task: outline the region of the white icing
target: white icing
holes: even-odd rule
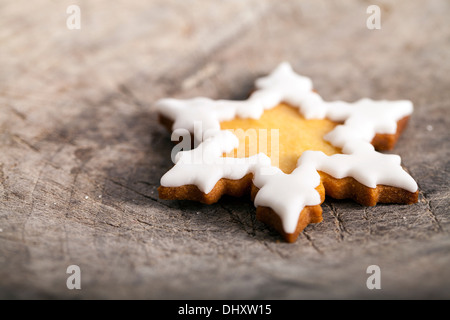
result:
[[[269,76],[263,77],[256,80],[255,85],[258,90],[255,92],[262,91],[266,93],[263,95],[254,93],[249,99],[259,99],[265,108],[271,108],[283,101],[294,106],[300,106],[304,97],[312,92],[312,82],[309,78],[301,76],[295,73],[292,68],[288,63],[284,62],[279,65]]]
[[[413,107],[411,101],[376,101],[369,99],[364,99],[351,103],[341,101],[325,102],[320,95],[312,91],[312,83],[310,79],[296,74],[288,63],[281,63],[270,75],[256,80],[256,91],[245,101],[214,100],[203,97],[185,100],[173,99],[160,99],[156,106],[160,113],[173,121],[173,130],[184,129],[194,134],[202,143],[193,150],[178,152],[175,165],[161,179],[161,186],[174,187],[185,185],[195,185],[204,193],[209,193],[221,178],[240,179],[248,173],[254,173],[253,183],[260,189],[255,198],[255,205],[271,207],[281,217],[284,229],[288,234],[295,231],[299,215],[304,206],[320,205],[320,197],[315,188],[320,184],[320,177],[317,171],[323,171],[336,178],[352,177],[361,183],[371,188],[381,185],[395,186],[413,192],[417,192],[417,184],[401,167],[401,160],[399,156],[382,154],[375,151],[370,142],[377,133],[392,134],[396,132],[398,121],[412,113]],[[289,175],[270,165],[270,159],[264,153],[247,158],[232,158],[222,157],[222,153],[227,153],[238,147],[239,141],[230,131],[220,130],[220,122],[234,119],[235,117],[259,119],[265,110],[272,108],[283,102],[297,108],[306,119],[321,119],[325,118],[342,123],[323,137],[336,147],[342,148],[343,154],[328,156],[318,151],[305,151],[299,159],[296,169]]]
[[[340,101],[332,102],[327,103],[327,118],[336,122],[344,122],[344,125],[337,126],[336,128],[323,137],[334,145],[342,148],[346,143],[357,140],[362,141],[371,142],[377,133],[382,134],[395,134],[397,129],[397,122],[412,113],[413,107],[411,101],[404,100],[396,101],[376,101],[365,98],[353,103],[348,103]]]
[[[247,174],[255,171],[256,167],[259,168],[270,167],[271,163],[269,157],[262,153],[246,158],[242,158],[222,157],[222,154],[230,152],[238,146],[239,142],[236,136],[229,131],[218,131],[201,143],[197,148],[187,151],[181,151],[177,154],[175,166],[164,175],[161,179],[161,185],[164,186],[176,187],[184,185],[196,185],[203,193],[208,194],[214,187],[217,182],[222,178],[237,180],[242,178]]]
[[[324,140],[329,141],[333,145],[339,148],[344,148],[345,145],[350,144],[364,142],[369,142],[373,139],[374,135],[372,130],[371,130],[370,126],[364,127],[353,127],[345,125],[338,125],[331,131],[323,136]]]
[[[299,166],[290,174],[286,174],[279,169],[272,175],[264,175],[257,169],[253,182],[259,189],[254,200],[255,206],[263,206],[272,208],[281,218],[283,228],[286,233],[294,233],[297,225],[300,213],[305,206],[313,206],[321,203],[321,199],[319,194],[315,189],[320,183],[320,176],[313,166],[308,165]]]
[[[384,154],[375,151],[372,145],[368,143],[361,142],[361,144],[352,150],[346,150],[348,154],[336,154],[329,156],[320,151],[305,151],[298,160],[298,167],[305,165],[313,166],[316,170],[325,172],[338,179],[348,177],[352,177],[362,184],[370,188],[375,188],[379,185],[384,185],[396,187],[404,189],[410,192],[415,192],[417,189],[417,185],[410,175],[404,171],[400,164],[401,160],[398,155]]]
[[[215,101],[208,98],[200,97],[191,99],[183,100],[168,98],[159,100],[156,105],[157,109],[161,114],[174,121],[172,128],[172,130],[183,129],[189,130],[192,133],[197,137],[203,137],[203,132],[209,130],[220,130],[220,122],[233,119],[236,115],[236,106],[238,103],[234,101],[230,101],[223,103],[220,101]],[[194,132],[194,124],[197,122],[201,122],[202,126],[198,127],[203,131]]]
[[[340,101],[328,103],[327,114],[327,118],[333,121],[340,122],[344,121],[345,125],[357,128],[370,126],[374,132],[384,134],[395,134],[397,127],[397,121],[411,114],[413,110],[412,102],[407,100],[391,101],[382,100],[380,101],[376,101],[366,98],[365,98],[352,103],[348,103]]]

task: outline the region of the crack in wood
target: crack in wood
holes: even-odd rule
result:
[[[155,187],[155,186],[158,187],[159,185],[159,184],[157,185],[150,183],[146,181],[138,180],[140,181],[136,181],[136,183],[139,183],[144,184],[148,186]]]
[[[20,136],[16,134],[11,134],[12,139],[16,142],[18,143],[26,146],[32,150],[36,152],[40,152],[40,149],[29,142]]]
[[[438,218],[434,212],[433,212],[431,204],[432,199],[429,199],[426,192],[417,181],[419,191],[419,195],[421,195],[421,202],[425,202],[425,207],[429,217],[431,220],[434,227],[434,231],[440,233],[440,232],[444,232],[444,230]],[[409,173],[410,171],[405,163],[401,164],[405,170]],[[431,168],[435,169],[435,166]]]
[[[143,110],[144,110],[147,108],[145,103],[140,100],[134,93],[132,89],[126,84],[124,83],[122,83],[118,85],[118,91],[125,96],[125,98],[129,99],[132,104],[138,107]]]
[[[314,240],[313,239],[306,230],[302,230],[304,231],[302,233],[311,246],[316,251],[321,255],[325,255],[325,252],[323,251],[316,245]]]
[[[283,260],[287,260],[289,257],[289,256],[284,254],[278,250],[271,247],[269,243],[267,241],[263,241],[264,246],[271,252],[275,254]]]
[[[37,189],[37,186],[41,180],[42,175],[46,167],[48,162],[52,162],[55,156],[62,150],[64,146],[62,145],[57,148],[57,149],[50,157],[49,159],[44,159],[44,163],[38,173],[38,175],[31,192],[31,201],[29,213],[27,215],[24,222],[23,221],[21,232],[21,238],[23,243],[25,243],[25,230],[27,225],[33,214],[35,206],[35,193]]]
[[[20,118],[20,119],[25,121],[27,119],[26,115],[19,111],[11,105],[9,105],[10,110],[14,113],[12,114],[14,114]]]
[[[166,207],[173,209],[178,209],[168,205],[156,198],[152,197],[148,195],[138,191],[128,186],[109,177],[104,176],[106,177],[103,178],[121,187],[131,191],[143,197]]]
[[[243,230],[249,235],[253,237],[257,234],[252,222],[252,225],[250,226],[252,230],[250,231],[247,230],[247,224],[241,219],[239,215],[234,213],[231,209],[227,208],[224,204],[219,202],[219,206],[227,212],[230,216],[232,220],[238,224],[241,228]]]
[[[335,206],[331,203],[326,203],[326,204],[331,211],[332,214],[334,218],[336,229],[337,234],[338,238],[340,241],[344,241],[346,237],[345,234],[351,235],[351,234],[346,227],[344,223],[344,220],[342,219],[340,214]]]
[[[368,208],[369,207],[364,207],[362,217],[367,221],[368,225],[368,234],[371,235],[373,234],[372,221],[373,220],[369,217]]]
[[[421,188],[419,188],[419,193],[422,197],[424,203],[425,201],[426,206],[426,210],[428,214],[429,215],[433,225],[434,225],[434,230],[437,232],[443,232],[444,230],[441,225],[439,220],[435,214],[432,210],[431,204],[431,200],[429,200],[427,196],[425,191],[421,190]]]
[[[162,230],[170,232],[179,231],[187,232],[189,233],[206,232],[210,231],[208,228],[202,229],[182,228],[173,226],[169,227],[165,225],[161,224],[153,224],[149,222],[136,218],[135,221],[148,226],[154,229]]]

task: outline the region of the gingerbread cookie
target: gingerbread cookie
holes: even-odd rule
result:
[[[217,201],[225,194],[239,197],[249,194],[256,205],[256,218],[277,229],[287,242],[294,242],[300,233],[308,224],[322,221],[322,203],[327,195],[339,199],[350,198],[363,205],[372,206],[379,202],[412,204],[418,201],[418,187],[413,178],[403,169],[399,155],[383,154],[377,151],[393,149],[413,110],[412,102],[406,100],[394,101],[378,101],[364,99],[351,103],[340,101],[326,102],[313,89],[311,79],[296,74],[288,63],[281,63],[271,74],[256,81],[256,90],[244,101],[213,100],[203,97],[185,100],[166,98],[156,104],[160,117],[160,122],[173,131],[173,138],[183,137],[183,143],[195,137],[199,145],[188,151],[192,143],[184,144],[184,150],[175,148],[174,165],[161,179],[161,185],[158,189],[160,198],[194,200],[209,204]]]

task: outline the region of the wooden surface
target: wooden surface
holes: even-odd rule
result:
[[[84,298],[214,299],[431,298],[450,298],[449,135],[450,119],[450,3],[446,1],[263,1],[259,0],[199,1],[1,1],[0,11],[0,298]],[[403,164],[420,186],[419,202],[414,205],[380,205],[366,208],[350,201],[325,200],[323,222],[308,227],[295,244],[284,243],[278,234],[256,220],[254,206],[249,200],[226,198],[211,206],[181,201],[161,201],[156,193],[160,178],[171,166],[170,153],[172,146],[169,133],[159,124],[152,105],[158,98],[207,96],[213,98],[244,99],[256,78],[269,72],[281,61],[289,61],[296,71],[312,78],[316,88],[326,100],[355,100],[366,96],[376,99],[411,99],[416,109],[394,152],[402,157]],[[75,264],[81,267],[81,290],[66,289],[66,267]],[[81,7],[81,30],[68,30],[66,8],[75,2]],[[372,3],[381,7],[381,30],[370,30],[366,28],[367,8]],[[378,265],[381,270],[381,290],[369,290],[366,285],[368,265]]]

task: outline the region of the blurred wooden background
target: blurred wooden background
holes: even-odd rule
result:
[[[197,1],[154,0],[150,1],[12,1],[0,0],[0,298],[91,298],[208,299],[450,298],[449,138],[450,64],[450,4],[447,0],[419,1],[263,1],[259,0]],[[350,201],[325,200],[323,223],[309,226],[295,244],[284,243],[276,233],[254,219],[254,205],[248,200],[226,198],[214,205],[158,200],[159,178],[171,167],[170,156],[172,145],[169,134],[158,122],[152,105],[158,98],[207,96],[213,98],[240,99],[246,96],[256,78],[271,71],[280,61],[289,61],[298,73],[311,77],[316,88],[326,100],[355,100],[366,96],[376,99],[411,99],[416,107],[410,123],[393,152],[401,156],[403,164],[420,185],[419,203],[410,206],[386,205],[365,208]],[[81,269],[81,290],[66,289],[66,267],[77,264]],[[381,8],[381,30],[368,30],[366,8],[373,3]],[[77,4],[81,10],[81,30],[69,30],[66,25],[68,5]],[[381,267],[381,290],[369,290],[366,286],[368,265]]]

